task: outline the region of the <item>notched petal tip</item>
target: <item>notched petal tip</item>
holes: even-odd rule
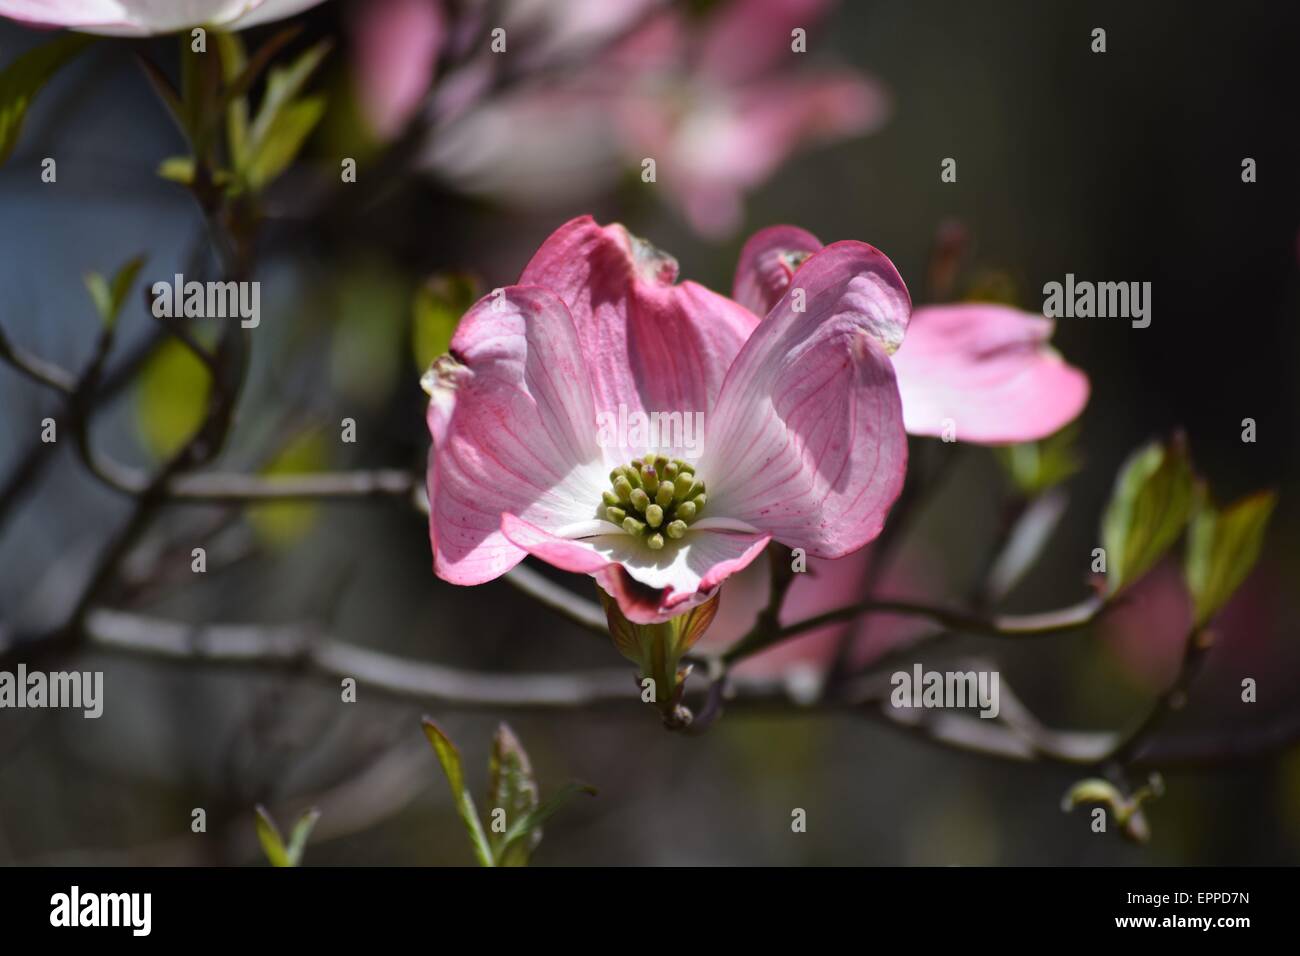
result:
[[[421,388],[431,400],[436,400],[445,393],[455,391],[467,375],[471,374],[468,368],[451,354],[443,354],[433,361],[420,380]]]

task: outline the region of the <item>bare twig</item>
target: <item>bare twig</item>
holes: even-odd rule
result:
[[[76,386],[76,376],[60,366],[28,352],[13,344],[0,328],[0,358],[31,380],[66,395],[72,393]]]

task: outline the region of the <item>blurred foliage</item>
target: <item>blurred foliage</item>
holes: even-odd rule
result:
[[[1037,442],[1028,442],[994,449],[996,456],[1017,489],[1026,497],[1034,497],[1061,483],[1079,471],[1082,466],[1082,459],[1076,447],[1080,426],[1077,420],[1050,436]]]
[[[7,161],[15,149],[27,111],[33,99],[58,70],[97,38],[81,33],[64,33],[49,42],[22,54],[0,72],[0,166]]]
[[[177,340],[166,339],[143,367],[135,387],[134,398],[136,427],[145,447],[157,458],[162,459],[174,454],[193,434],[203,421],[212,385],[208,370],[203,363],[188,347]]]
[[[310,530],[318,516],[319,506],[309,502],[278,502],[250,506],[245,513],[263,543],[272,547],[284,548],[290,546]],[[323,471],[328,466],[328,447],[322,429],[314,428],[299,435],[287,445],[267,464],[262,473],[267,475],[308,473]]]
[[[460,318],[479,297],[479,281],[473,276],[459,271],[436,274],[417,290],[413,304],[412,350],[418,371],[422,374],[439,356],[448,352],[452,338]]]
[[[391,268],[368,262],[342,273],[327,291],[333,322],[330,350],[330,382],[344,399],[373,407],[380,405],[392,394],[402,368],[410,295],[410,282]]]

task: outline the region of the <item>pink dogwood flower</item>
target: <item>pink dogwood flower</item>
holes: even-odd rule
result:
[[[901,404],[889,355],[903,338],[910,311],[909,292],[888,258],[866,243],[840,241],[810,256],[764,318],[693,282],[676,283],[677,263],[618,225],[603,227],[584,216],[559,228],[534,255],[516,285],[492,292],[463,317],[450,348],[425,377],[433,446],[428,474],[431,537],[436,574],[453,584],[474,585],[499,577],[530,553],[562,569],[593,575],[631,622],[664,622],[711,598],[724,579],[752,562],[772,539],[827,560],[855,552],[878,534],[903,484],[907,451]],[[639,414],[703,419],[702,441],[684,441],[681,429],[602,441],[603,425]]]
[[[1039,440],[1055,432],[1078,416],[1089,398],[1089,381],[1084,373],[1067,363],[1049,344],[1054,325],[1051,320],[1002,305],[982,303],[917,307],[908,328],[906,340],[893,357],[908,433],[939,438],[950,421],[959,440],[976,444],[997,445]],[[823,247],[814,235],[792,226],[775,226],[757,232],[742,249],[732,297],[759,315],[784,294],[799,263]]]
[[[227,30],[239,30],[291,16],[317,4],[323,0],[0,0],[0,15],[33,26],[67,28],[81,32],[109,35],[138,36],[169,33],[195,26],[212,26]]]

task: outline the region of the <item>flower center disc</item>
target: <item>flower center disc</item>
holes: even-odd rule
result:
[[[602,491],[602,517],[632,535],[643,538],[652,550],[664,548],[665,538],[680,539],[703,510],[707,500],[705,484],[694,475],[694,466],[679,459],[648,455],[616,468],[610,472],[611,490]]]

